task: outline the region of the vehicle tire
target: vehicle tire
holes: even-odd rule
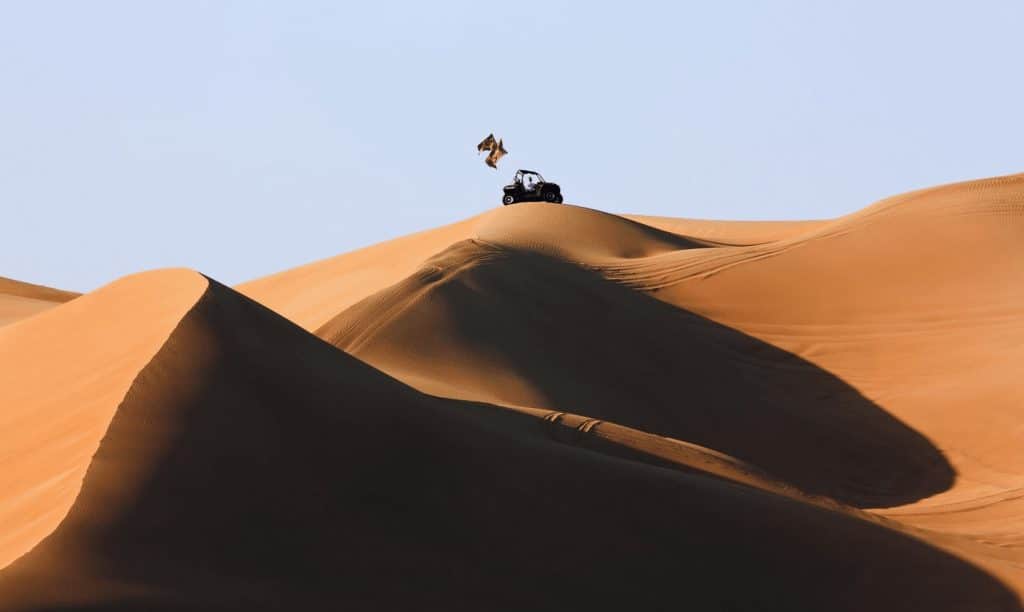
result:
[[[505,195],[502,199],[503,204],[506,205],[512,204],[516,201],[515,200],[514,196],[510,195]]]
[[[558,198],[557,194],[553,192],[548,192],[544,194],[544,200],[550,203],[556,203]]]
[[[559,204],[563,202],[563,198],[560,194],[556,196],[555,203],[559,203]]]

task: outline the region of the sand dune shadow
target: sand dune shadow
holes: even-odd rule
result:
[[[141,373],[113,419],[71,512],[56,532],[0,575],[0,607],[12,610],[278,610],[350,608],[364,610],[656,610],[680,606],[703,610],[1020,610],[1015,596],[986,572],[914,538],[850,516],[745,487],[616,458],[551,440],[542,420],[490,405],[428,397],[398,383],[224,287],[213,286]]]
[[[805,490],[860,507],[886,507],[908,503],[944,491],[952,485],[955,470],[927,438],[898,420],[836,376],[803,359],[750,336],[601,277],[597,273],[552,257],[468,241],[456,244],[427,262],[434,274],[413,277],[342,313],[318,331],[318,335],[374,364],[401,352],[402,359],[416,359],[417,374],[444,378],[457,370],[472,371],[478,363],[511,372],[544,395],[545,408],[576,413],[703,445],[747,461]],[[481,385],[491,395],[513,403],[525,399],[486,376],[468,375],[452,385]]]

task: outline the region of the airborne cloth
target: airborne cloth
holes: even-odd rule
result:
[[[490,151],[484,162],[492,168],[497,169],[497,162],[509,152],[503,146],[503,141],[494,137],[492,132],[482,141],[477,145],[478,153],[485,151]]]

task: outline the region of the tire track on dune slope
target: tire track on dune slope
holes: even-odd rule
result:
[[[710,610],[966,610],[1020,611],[1019,600],[998,581],[959,559],[897,531],[775,494],[552,439],[553,426],[594,440],[617,426],[567,414],[563,426],[488,405],[427,397],[357,360],[223,286],[209,280],[199,299],[139,375],[109,426],[67,520],[45,541],[0,574],[0,607],[15,612],[50,610],[267,610],[330,609],[659,610],[668,605]]]
[[[811,494],[754,466],[710,448],[579,415],[561,412],[542,413],[526,411],[558,427],[550,432],[553,438],[565,443],[685,473],[697,473],[784,497],[829,511],[839,513],[910,536],[956,555],[969,559],[1012,581],[1017,577],[1013,570],[1024,570],[1014,549],[1019,545],[1000,540],[908,523],[900,518],[920,513],[896,510],[879,512],[860,509],[824,496]],[[990,504],[1019,499],[1020,491],[1013,491],[984,501]],[[970,512],[978,507],[966,502],[954,510]],[[935,512],[945,512],[946,508],[935,508]]]
[[[865,230],[879,223],[893,223],[926,215],[930,220],[945,217],[1012,216],[1024,213],[1024,174],[934,187],[887,198],[860,211],[812,226],[805,231],[780,240],[734,246],[726,244],[715,248],[672,251],[637,260],[609,259],[589,262],[591,267],[612,279],[646,291],[658,291],[686,281],[705,279],[735,267],[786,254],[807,244],[834,239]]]
[[[750,426],[746,412],[726,417],[708,408],[725,402],[732,390],[708,403],[659,401],[659,385],[594,366],[596,360],[619,364],[621,359],[595,344],[605,329],[625,324],[620,305],[594,286],[554,282],[533,267],[528,274],[505,266],[526,257],[545,257],[585,271],[622,288],[645,295],[801,358],[852,388],[857,395],[928,442],[922,458],[938,454],[950,477],[922,494],[921,501],[888,499],[894,513],[994,494],[1020,486],[1010,475],[1022,473],[1011,454],[991,455],[1014,440],[1012,380],[992,374],[1000,359],[1010,363],[1020,327],[1013,322],[1023,300],[1013,291],[1022,277],[1014,254],[1024,195],[1024,174],[919,190],[888,198],[852,214],[802,227],[735,227],[741,237],[730,244],[727,227],[696,227],[695,236],[650,231],[643,225],[581,208],[528,205],[487,212],[465,230],[477,246],[504,252],[496,261],[462,267],[380,319],[369,305],[338,311],[320,331],[364,325],[373,332],[353,342],[335,335],[337,344],[418,388],[441,395],[480,399],[526,409],[564,411],[703,444],[758,466],[803,489],[821,493],[775,465],[767,465],[729,446],[669,429],[664,414],[683,405],[718,428]],[[784,415],[791,406],[817,406],[833,428],[849,427],[842,409],[852,401],[845,391],[802,393],[795,373],[806,373],[806,364],[781,361],[759,344],[733,344],[669,325],[666,332],[614,337],[615,344],[647,348],[630,356],[638,367],[659,376],[671,371],[673,348],[665,346],[667,336],[720,346],[708,354],[725,369],[701,369],[708,356],[692,357],[692,372],[678,374],[679,388],[746,372],[735,387],[775,376],[767,395]],[[966,546],[964,538],[984,539],[990,549],[1010,550],[1023,531],[1007,503],[998,503],[969,520],[906,512],[907,529],[929,529],[930,538],[950,537],[951,546]],[[901,486],[840,471],[823,470],[820,478],[841,483],[846,500],[882,497]],[[852,446],[846,464],[870,463],[872,453],[897,454],[899,445],[872,431],[863,434],[868,451]],[[430,279],[414,278],[409,287],[383,289],[393,304],[407,299],[402,293]],[[639,406],[649,414],[617,416],[605,402]],[[568,343],[586,348],[564,359],[552,357]],[[975,422],[960,422],[966,406],[980,414]],[[528,296],[547,293],[560,297],[532,304]],[[1001,556],[1007,567],[1019,567],[1021,556]],[[763,403],[760,397],[740,403],[749,411]],[[1020,588],[1024,575],[1001,574]],[[969,449],[975,439],[1003,441]],[[964,554],[979,559],[989,552],[972,549]],[[651,224],[671,229],[671,220]]]
[[[905,407],[924,391],[970,387],[970,377],[984,373],[983,367],[939,368],[943,376],[894,364],[887,375],[878,369],[883,363],[900,363],[895,354],[883,360],[888,346],[900,354],[918,345],[935,347],[905,356],[903,362],[939,365],[942,354],[955,363],[958,354],[973,364],[988,363],[971,347],[986,346],[985,338],[996,338],[991,355],[1011,354],[1012,339],[1019,330],[1014,313],[1020,311],[1020,297],[1010,291],[1015,277],[1013,251],[1009,249],[1024,200],[1024,174],[921,190],[889,198],[865,209],[778,241],[741,246],[669,248],[609,247],[608,235],[597,241],[601,248],[577,249],[581,237],[567,237],[568,247],[547,245],[545,236],[530,235],[520,213],[520,225],[509,230],[514,239],[505,239],[501,215],[493,216],[485,239],[488,246],[549,256],[596,273],[603,278],[684,309],[693,304],[700,313],[800,355],[813,355],[814,363],[844,380],[856,380],[858,389],[867,389],[883,410],[913,427],[925,427],[927,439],[939,439],[940,455],[950,451],[964,475],[933,490],[941,498],[921,506],[949,507],[941,500],[971,497],[972,479],[980,481],[976,499],[988,498],[990,487],[1014,488],[1005,478],[985,485],[985,453],[958,452],[950,434],[935,428],[947,417],[929,418],[925,407],[910,411]],[[993,567],[984,557],[999,558],[996,570],[1018,585],[1024,584],[1016,541],[1021,537],[1020,520],[999,516],[1013,511],[1011,496],[995,493],[1003,501],[992,506],[992,520],[986,528],[981,515],[942,524],[941,514],[892,511],[893,520],[906,521],[906,529],[919,529],[931,539]],[[577,388],[575,407],[569,393],[560,399],[546,386],[529,397],[496,397],[495,389],[487,389],[487,400],[559,410],[586,412],[589,418],[609,418],[591,411],[601,403]],[[402,334],[386,325],[373,341],[359,345],[356,352],[387,369],[389,346],[399,346]],[[441,301],[450,303],[460,284],[479,296],[489,294],[478,268],[469,267],[448,282]],[[395,374],[415,373],[417,383],[428,387],[433,366],[422,366],[407,356]],[[521,379],[539,375],[525,357],[496,365],[492,370],[510,370]],[[474,381],[449,381],[438,393],[474,395]],[[461,341],[480,331],[479,326],[441,325]],[[836,289],[846,273],[859,283],[848,300]],[[736,364],[757,365],[757,351],[736,350]],[[849,483],[848,494],[870,496],[874,487]],[[641,429],[666,434],[664,427],[610,418]],[[742,283],[772,291],[772,282],[781,285],[772,296],[741,289]],[[833,293],[830,301],[826,293],[786,294],[800,285]],[[593,294],[562,299],[583,310]],[[492,319],[502,326],[515,316],[494,310]],[[1019,474],[1004,458],[995,460],[1005,474]],[[734,314],[723,307],[734,303],[752,305]],[[515,291],[534,292],[522,280]],[[804,303],[819,309],[804,316]],[[569,372],[580,364],[553,366]],[[968,305],[956,295],[976,296]],[[1013,428],[1002,428],[1003,435],[1013,438]],[[452,312],[468,313],[468,302]],[[724,305],[715,301],[719,295],[729,296]],[[415,308],[398,318],[416,317]],[[827,393],[819,402],[836,403]],[[608,324],[618,324],[616,316],[609,313]],[[657,404],[641,393],[641,403]],[[861,455],[851,455],[849,462],[863,461]],[[443,318],[465,320],[465,313]],[[405,324],[406,330],[429,323]],[[417,341],[404,335],[406,347]],[[515,309],[530,310],[518,300]],[[850,359],[866,354],[863,363]],[[575,315],[563,313],[564,320],[571,321]],[[827,271],[834,279],[818,278]],[[941,414],[952,415],[952,404]],[[992,225],[999,218],[1009,223]]]
[[[795,351],[853,384],[889,412],[922,432],[944,453],[958,474],[954,486],[934,498],[882,513],[936,532],[976,539],[1004,550],[1017,550],[1015,557],[1002,556],[1017,572],[1013,581],[1022,585],[1024,510],[1009,492],[1020,487],[1024,455],[1015,451],[1024,441],[1017,423],[1024,415],[1017,400],[1018,376],[1009,365],[1023,359],[1024,327],[1019,322],[1024,311],[1024,259],[1020,247],[1024,232],[1024,174],[926,189],[887,199],[841,220],[846,233],[804,243],[803,250],[731,270],[705,282],[681,283],[658,292],[658,298],[693,309],[787,350]],[[1003,500],[989,505],[993,495]]]
[[[582,405],[588,417],[613,422],[710,447],[782,476],[803,489],[858,505],[871,504],[889,506],[947,489],[953,478],[939,452],[922,437],[869,402],[851,387],[807,362],[743,334],[620,285],[562,259],[504,247],[498,256],[494,246],[477,241],[461,243],[430,260],[426,268],[444,267],[443,282],[423,282],[418,275],[343,313],[316,332],[331,343],[427,392],[465,399],[576,413]],[[769,440],[786,437],[791,445],[784,451]],[[803,452],[817,456],[812,464],[799,458]],[[372,336],[349,333],[372,329]]]
[[[422,300],[427,298],[434,287],[447,281],[458,274],[462,270],[500,256],[500,250],[496,248],[486,248],[481,241],[471,239],[464,242],[471,247],[465,250],[470,255],[455,268],[432,264],[430,259],[409,277],[398,284],[404,287],[410,287],[410,292],[381,292],[373,295],[351,307],[355,312],[373,312],[372,319],[360,325],[321,327],[322,333],[318,330],[317,335],[336,345],[345,345],[351,353],[357,352],[360,347],[371,341],[377,332],[401,316],[403,312],[416,307]]]

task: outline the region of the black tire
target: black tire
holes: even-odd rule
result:
[[[559,204],[563,202],[563,198],[560,194],[556,197],[555,202],[555,203],[559,203]]]
[[[515,200],[514,196],[510,195],[505,195],[502,199],[503,204],[506,205],[512,204],[516,201]]]
[[[550,203],[557,203],[558,199],[558,194],[552,192],[548,192],[544,194],[544,200]]]

